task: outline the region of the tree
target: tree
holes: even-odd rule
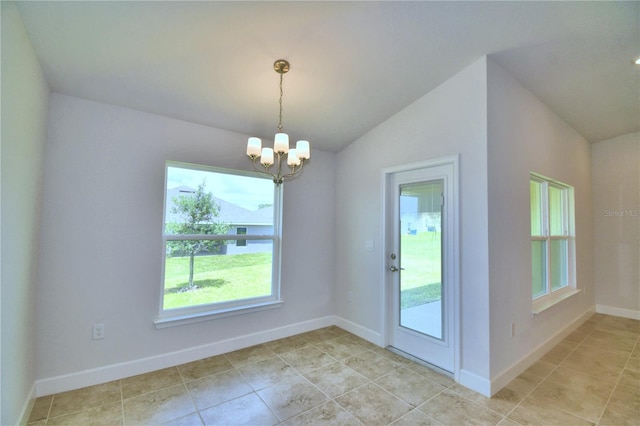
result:
[[[214,222],[214,218],[219,216],[219,206],[214,202],[212,193],[205,191],[205,180],[195,192],[191,194],[173,197],[171,210],[172,214],[179,214],[181,220],[176,223],[167,223],[167,232],[174,234],[182,234],[209,235],[214,234],[225,235],[230,227],[226,224]],[[189,273],[188,290],[196,289],[194,282],[194,262],[196,254],[207,253],[219,253],[225,242],[221,240],[202,240],[172,240],[167,242],[168,254],[172,255],[189,256]]]

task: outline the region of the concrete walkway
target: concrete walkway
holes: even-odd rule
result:
[[[412,329],[417,331],[434,337],[440,339],[442,338],[442,327],[441,302],[437,301],[401,310],[401,326]]]

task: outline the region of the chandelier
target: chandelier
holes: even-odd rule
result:
[[[304,140],[297,141],[295,148],[289,148],[289,135],[283,132],[282,119],[282,105],[283,91],[282,87],[283,75],[289,71],[290,65],[288,61],[281,59],[274,62],[274,69],[280,76],[279,120],[274,140],[274,144],[273,148],[265,147],[263,149],[261,139],[256,137],[249,137],[247,145],[247,153],[253,164],[254,169],[260,173],[265,174],[271,177],[276,185],[280,185],[286,180],[293,178],[303,169],[304,161],[310,159],[310,149],[309,142]],[[289,168],[289,173],[282,174],[282,166],[285,161]],[[270,169],[275,165],[273,172]],[[262,167],[258,166],[258,160]]]

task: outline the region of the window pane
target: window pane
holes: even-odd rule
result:
[[[547,294],[546,256],[546,241],[542,240],[540,241],[536,240],[531,242],[532,262],[532,296],[535,298]]]
[[[219,244],[222,241],[213,241],[219,245],[216,252],[209,249],[199,249],[210,246],[212,241],[202,240],[189,241],[180,239],[179,241],[167,241],[167,253],[165,261],[165,273],[163,306],[164,310],[216,303],[229,302],[251,298],[270,296],[272,292],[272,259],[273,243],[269,240],[249,240],[244,248],[233,245]]]
[[[561,240],[551,240],[550,264],[551,274],[551,290],[553,291],[559,289],[568,285],[568,256],[567,252],[568,248],[568,241],[563,239]]]
[[[542,186],[540,182],[534,181],[530,181],[530,198],[531,220],[531,236],[543,236],[542,215],[541,190]]]
[[[273,182],[267,179],[202,170],[168,166],[167,171],[167,181],[165,215],[165,233],[169,235],[186,234],[235,234],[235,227],[252,224],[247,230],[247,234],[273,234],[274,214],[273,204],[274,200],[274,189]]]
[[[564,207],[563,198],[564,190],[553,186],[549,185],[549,217],[550,235],[555,236],[560,236],[564,235]]]

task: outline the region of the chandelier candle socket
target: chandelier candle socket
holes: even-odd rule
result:
[[[290,64],[285,60],[279,59],[274,64],[274,70],[280,75],[279,121],[274,140],[274,145],[273,149],[267,147],[263,148],[261,139],[254,137],[248,138],[246,154],[252,161],[254,169],[259,172],[270,176],[275,184],[279,185],[285,181],[294,178],[302,170],[305,160],[310,159],[310,145],[308,141],[304,140],[297,141],[295,148],[290,148],[289,143],[289,136],[283,132],[282,119],[282,102],[283,92],[282,87],[283,75],[290,70]],[[290,171],[290,173],[282,174],[282,163],[285,162],[284,155]],[[275,169],[272,174],[271,167],[275,165]],[[262,167],[258,167],[258,160]]]

